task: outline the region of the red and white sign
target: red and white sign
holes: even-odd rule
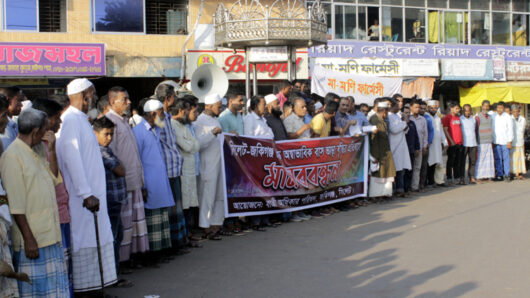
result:
[[[226,73],[229,80],[245,80],[246,65],[245,64],[245,51],[238,51],[235,53],[231,50],[207,51],[189,50],[187,55],[186,72],[186,77],[190,78],[195,70],[200,66],[204,64],[213,64],[223,69]],[[257,63],[258,80],[287,80],[287,63],[277,62],[273,63]],[[308,79],[308,60],[307,51],[297,51],[296,56],[296,79]],[[252,72],[252,64],[251,66],[251,74]]]

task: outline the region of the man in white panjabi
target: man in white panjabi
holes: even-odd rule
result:
[[[269,139],[273,139],[274,135],[272,129],[268,126],[265,117],[264,119],[265,109],[265,100],[263,96],[258,95],[251,98],[250,103],[250,107],[252,112],[247,115],[244,120],[244,135],[253,136]]]
[[[85,78],[72,80],[67,87],[67,93],[71,104],[61,117],[63,123],[57,135],[56,148],[59,165],[69,194],[69,205],[71,217],[73,276],[73,284],[74,292],[87,292],[101,289],[100,271],[98,263],[98,253],[93,211],[97,213],[102,258],[104,281],[105,286],[115,283],[117,279],[114,255],[113,236],[107,209],[105,171],[98,142],[88,119],[87,112],[91,102],[96,99],[96,92],[92,83]]]
[[[389,133],[389,140],[396,170],[396,191],[399,196],[403,197],[405,196],[404,189],[404,170],[411,170],[411,165],[410,156],[406,139],[405,134],[408,129],[408,126],[406,122],[402,120],[398,113],[399,111],[399,103],[395,98],[391,102],[390,112],[388,113]]]
[[[199,226],[205,229],[203,238],[213,240],[220,240],[219,232],[223,223],[224,217],[224,195],[223,176],[221,164],[221,144],[218,135],[222,133],[221,126],[217,118],[220,113],[222,101],[220,94],[213,94],[205,97],[204,101],[205,105],[205,109],[202,114],[198,117],[194,125],[195,134],[200,146],[200,172],[198,192],[199,202]]]
[[[433,138],[432,143],[429,148],[428,163],[429,168],[428,171],[427,184],[430,185],[433,183],[439,186],[442,186],[444,182],[444,175],[441,175],[441,179],[437,179],[435,174],[437,168],[443,168],[444,163],[443,160],[443,151],[448,145],[447,140],[444,133],[440,117],[437,114],[439,103],[437,100],[430,100],[427,102],[428,108],[428,113],[432,116],[433,120],[434,135]]]

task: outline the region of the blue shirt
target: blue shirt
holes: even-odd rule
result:
[[[146,209],[156,209],[174,206],[174,201],[166,169],[166,165],[162,154],[163,150],[160,140],[160,128],[156,127],[151,127],[149,123],[143,119],[140,123],[133,128],[133,132],[135,136],[141,161],[143,166],[144,184],[148,194],[147,201],[144,205]]]
[[[16,122],[16,121],[11,118],[10,118],[5,130],[5,133],[0,135],[0,139],[2,142],[4,149],[5,151],[9,145],[15,140],[18,134],[18,126]]]
[[[244,124],[243,119],[240,113],[239,114],[238,112],[236,117],[229,109],[225,109],[220,115],[218,119],[221,125],[223,132],[228,133],[235,131],[240,135],[244,135]]]
[[[304,122],[304,124],[309,124],[311,121],[313,117],[308,113],[305,114],[307,115],[305,115],[303,120]]]
[[[162,157],[166,164],[167,174],[169,178],[174,178],[180,176],[182,168],[183,163],[183,159],[178,148],[176,141],[176,137],[175,133],[172,128],[171,121],[171,115],[165,112],[164,113],[165,117],[164,121],[166,126],[162,129],[160,129],[160,141],[162,148]]]
[[[127,197],[127,193],[126,182],[125,177],[121,177],[116,175],[113,170],[120,165],[120,163],[117,158],[109,147],[105,147],[100,145],[100,150],[102,155],[105,172],[106,180],[107,202],[108,202],[107,206],[111,205],[108,203],[121,204],[125,204]]]
[[[434,131],[433,122],[432,124],[433,119],[431,115],[427,113],[426,113],[423,115],[426,120],[427,124],[428,134],[428,144],[431,145],[434,137]]]

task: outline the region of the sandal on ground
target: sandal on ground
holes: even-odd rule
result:
[[[222,230],[219,230],[216,234],[220,236],[231,236],[233,235],[232,232],[229,231],[224,229],[220,229]]]
[[[133,282],[125,279],[119,279],[115,285],[114,286],[118,288],[130,288],[134,286]]]
[[[203,246],[203,245],[196,241],[189,241],[187,244],[188,247],[193,248],[202,248]]]
[[[222,240],[222,238],[217,234],[213,232],[210,232],[205,234],[201,237],[204,239],[212,240],[219,241],[217,240]]]
[[[198,241],[202,240],[202,238],[194,235],[192,235],[187,238],[191,241]]]
[[[264,227],[257,225],[256,225],[252,227],[252,230],[263,232],[267,231],[266,230]]]

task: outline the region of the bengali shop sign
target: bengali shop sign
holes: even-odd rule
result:
[[[59,43],[22,43],[0,42],[0,76],[47,76],[51,77],[66,76],[103,76],[106,74],[105,63],[105,48],[104,44]]]
[[[442,80],[465,80],[488,81],[493,80],[493,60],[477,59],[454,59],[450,60],[442,60]]]
[[[438,44],[414,43],[395,43],[364,41],[328,41],[327,46],[312,47],[308,51],[309,57],[329,57],[360,58],[365,57],[390,59],[397,58],[432,59],[492,59],[496,56],[500,56],[504,57],[506,61],[530,61],[530,47],[494,45],[460,45]]]
[[[186,67],[186,77],[190,78],[194,71],[203,64],[213,64],[223,69],[229,80],[245,80],[246,65],[245,60],[245,51],[237,51],[235,54],[232,50],[206,51],[197,51],[191,50],[188,51]],[[257,75],[259,80],[287,80],[287,62],[267,62],[257,64]],[[299,79],[308,79],[308,60],[306,51],[296,51],[296,77]],[[251,64],[251,72],[253,66]]]
[[[407,59],[355,58],[313,58],[313,65],[319,65],[327,69],[344,73],[368,76],[389,76],[393,77],[410,76],[439,76],[439,64],[437,59]]]
[[[353,75],[329,70],[318,65],[315,65],[312,75],[311,82],[311,89],[313,93],[323,96],[329,92],[333,92],[341,96],[353,96],[358,104],[363,103],[372,105],[375,98],[382,97],[390,97],[397,93],[401,93],[402,83],[402,78],[389,78]]]
[[[507,80],[513,80],[517,81],[524,80],[530,80],[530,62],[507,62],[506,67],[506,72]]]
[[[273,140],[224,134],[222,142],[223,154],[223,169],[225,177],[225,217],[258,215],[294,211],[330,204],[367,195],[367,158],[368,150],[367,137],[333,137],[305,140],[293,140],[276,142]]]

